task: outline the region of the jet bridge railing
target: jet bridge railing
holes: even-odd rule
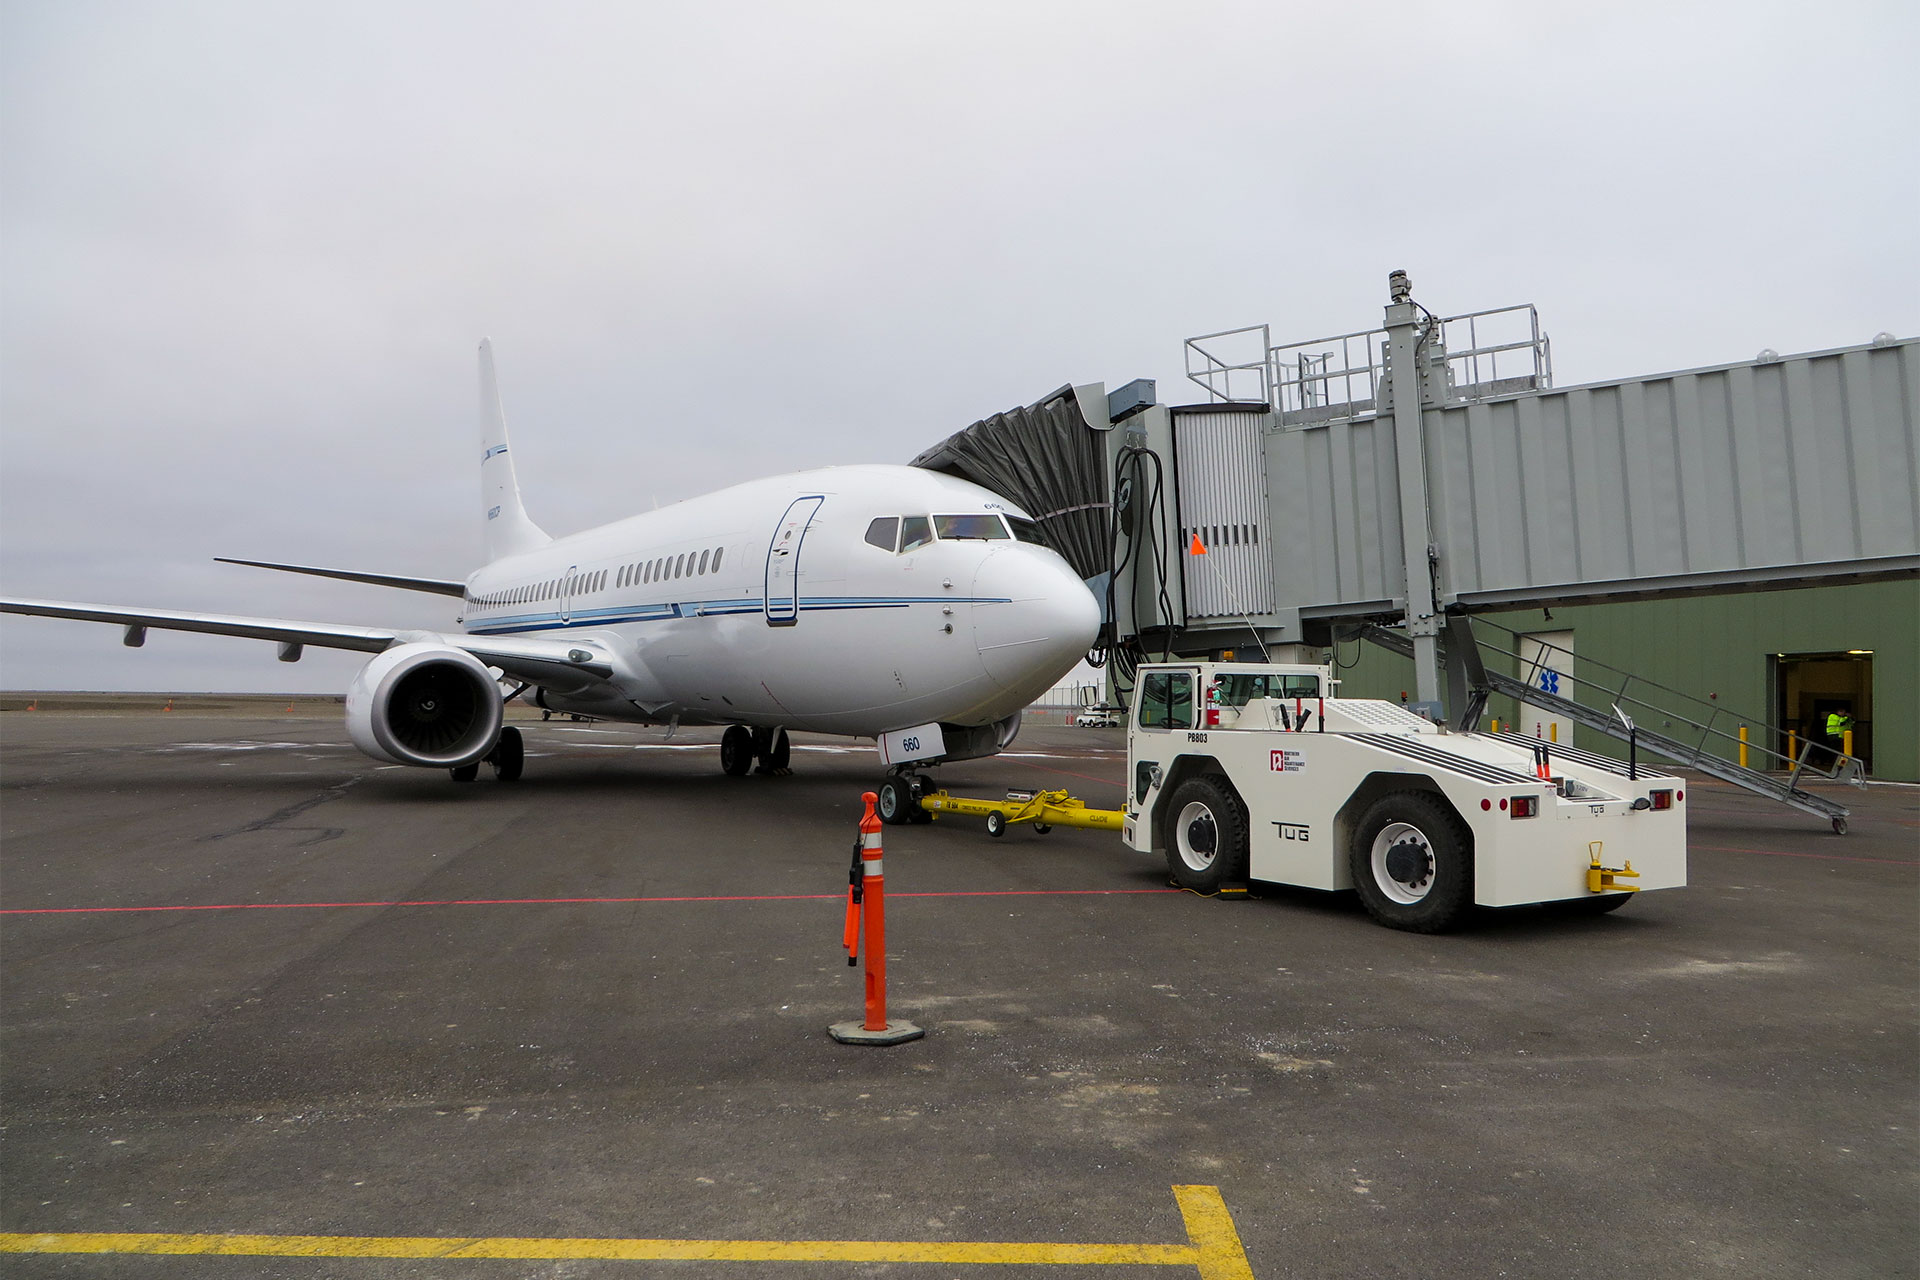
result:
[[[1760,718],[1742,715],[1713,701],[1707,701],[1552,644],[1537,635],[1527,637],[1537,645],[1537,655],[1529,662],[1520,652],[1521,633],[1480,617],[1472,621],[1480,649],[1511,658],[1531,701],[1546,693],[1535,685],[1551,654],[1565,659],[1557,671],[1557,682],[1589,690],[1607,703],[1607,710],[1619,705],[1637,720],[1657,717],[1676,740],[1686,741],[1694,756],[1713,754],[1734,763],[1744,746],[1749,758],[1760,757],[1759,772],[1783,772],[1791,781],[1803,775],[1829,780],[1864,780],[1864,762],[1820,747],[1816,754],[1804,749],[1795,755],[1738,738],[1739,726],[1759,724],[1767,741],[1779,740],[1781,732]],[[1605,679],[1588,679],[1566,673],[1576,663],[1585,668],[1597,668],[1606,673]],[[1811,762],[1822,756],[1834,757],[1829,768],[1816,768]],[[1506,643],[1483,636],[1488,630],[1499,633]]]
[[[1802,789],[1801,782],[1842,780],[1864,787],[1864,762],[1808,742],[1796,757],[1738,739],[1737,728],[1753,721],[1727,709],[1583,655],[1576,658],[1582,668],[1601,670],[1603,677],[1580,677],[1559,670],[1556,684],[1566,691],[1552,694],[1534,684],[1550,653],[1561,655],[1571,667],[1577,656],[1536,636],[1527,637],[1540,645],[1539,655],[1529,661],[1519,650],[1520,633],[1482,619],[1474,619],[1470,627],[1449,630],[1449,639],[1465,633],[1476,650],[1510,657],[1522,675],[1518,678],[1484,668],[1476,659],[1466,665],[1481,672],[1487,690],[1565,717],[1592,730],[1668,760],[1825,819],[1844,835],[1849,808],[1828,798]],[[1412,642],[1401,632],[1367,623],[1362,637],[1405,656],[1412,656]],[[1760,769],[1735,763],[1741,746],[1762,757]],[[1512,645],[1481,639],[1476,633],[1481,626],[1502,633]],[[1618,716],[1624,711],[1636,727],[1630,732]],[[1589,701],[1573,696],[1585,688]]]
[[[1377,413],[1387,374],[1387,331],[1375,329],[1274,346],[1268,325],[1254,325],[1196,336],[1185,340],[1186,376],[1215,400],[1270,402],[1283,425],[1292,426],[1350,419]],[[1467,401],[1552,387],[1551,345],[1532,303],[1428,319],[1437,361],[1444,366],[1446,397]]]

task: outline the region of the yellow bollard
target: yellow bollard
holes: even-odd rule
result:
[[[1749,754],[1748,741],[1749,731],[1747,726],[1743,725],[1739,727],[1738,734],[1740,743],[1738,760],[1740,767],[1747,768],[1749,764]]]
[[[1789,730],[1787,736],[1787,740],[1788,750],[1787,754],[1789,761],[1796,760],[1798,756],[1797,741],[1797,735],[1795,731]]]
[[[1854,753],[1853,748],[1853,730],[1849,728],[1843,731],[1842,739],[1843,747],[1842,745],[1843,754],[1848,757],[1852,757]]]

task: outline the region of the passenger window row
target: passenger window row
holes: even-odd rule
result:
[[[503,592],[465,595],[469,610],[487,610],[590,594],[608,588],[610,576],[613,585],[620,588],[687,576],[694,576],[718,572],[722,563],[724,548],[714,548],[620,566],[616,571],[603,569],[528,585]]]
[[[497,593],[489,593],[478,596],[467,595],[468,607],[483,610],[556,599],[563,594],[570,595],[584,594],[603,589],[606,584],[607,570],[558,578]]]
[[[622,566],[617,577],[616,586],[623,587],[719,572],[721,568],[725,547],[658,558]]]

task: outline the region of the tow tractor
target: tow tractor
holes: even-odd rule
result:
[[[1301,664],[1197,661],[1141,666],[1128,735],[1129,794],[1121,830],[1130,848],[1164,855],[1175,882],[1208,895],[1250,880],[1331,890],[1354,889],[1377,922],[1399,929],[1436,933],[1457,924],[1471,907],[1546,903],[1592,915],[1618,909],[1634,892],[1684,886],[1686,875],[1684,780],[1586,751],[1509,734],[1451,731],[1389,701],[1335,698],[1331,667]]]

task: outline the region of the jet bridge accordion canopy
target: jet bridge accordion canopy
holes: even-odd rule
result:
[[[1073,388],[1065,387],[1034,405],[1007,411],[976,422],[914,458],[910,464],[971,481],[1009,498],[1035,520],[1045,541],[1062,555],[1083,579],[1093,579],[1109,568],[1108,485],[1102,434],[1089,424]]]

